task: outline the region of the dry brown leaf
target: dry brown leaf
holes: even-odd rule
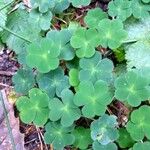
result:
[[[14,113],[13,105],[9,103],[8,99],[7,101],[7,96],[5,90],[1,90],[0,93],[1,91],[0,98],[0,150],[12,150],[12,145],[9,134],[6,122],[6,118],[4,116],[4,111],[2,103],[2,97],[8,114],[8,117],[12,131],[13,137],[15,144],[16,150],[24,150],[24,138],[23,134],[20,133],[19,128],[19,119],[17,118],[15,118]]]

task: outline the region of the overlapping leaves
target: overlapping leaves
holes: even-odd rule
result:
[[[23,122],[27,124],[33,123],[38,126],[42,126],[47,122],[49,110],[48,106],[49,98],[47,95],[48,94],[43,93],[40,89],[34,88],[29,91],[29,97],[25,96],[21,96],[17,101],[16,106],[20,113],[20,117]]]
[[[116,48],[120,47],[124,40],[126,40],[127,34],[125,30],[123,28],[123,23],[118,19],[111,20],[109,19],[104,19],[100,21],[97,27],[98,30],[101,37],[100,39],[100,43],[103,47],[107,48],[108,47],[112,49],[116,49]]]
[[[115,1],[111,1],[108,5],[108,12],[111,17],[115,17],[122,20],[122,21],[126,20],[130,15],[131,17],[132,12],[131,3],[131,1],[127,0],[113,0]]]
[[[123,75],[122,75],[116,79],[115,84],[116,91],[115,92],[115,97],[119,100],[123,101],[127,101],[130,105],[135,107],[140,105],[142,101],[145,101],[149,99],[150,95],[150,89],[148,79],[143,76],[134,71],[130,71]]]
[[[74,128],[73,126],[69,127],[63,127],[60,123],[56,122],[48,122],[45,127],[46,131],[44,135],[45,142],[48,144],[52,144],[55,149],[60,150],[58,149],[63,149],[64,147],[68,145],[72,145],[74,143],[75,137],[70,133],[72,132]]]
[[[51,22],[52,18],[52,13],[50,11],[45,13],[40,13],[37,9],[33,9],[30,13],[29,19],[31,23],[34,19],[34,23],[35,21],[37,25],[38,24],[42,31],[43,30],[48,30],[50,27]]]
[[[36,68],[39,72],[44,73],[46,73],[57,68],[59,65],[59,60],[58,56],[60,55],[60,50],[58,46],[58,45],[55,44],[54,41],[53,41],[49,39],[42,39],[40,43],[36,42],[33,43],[28,46],[26,60],[27,65],[32,68]]]
[[[93,140],[98,142],[102,145],[106,145],[116,140],[117,138],[118,140],[119,135],[118,131],[116,127],[117,127],[117,120],[116,116],[109,116],[105,114],[106,115],[104,115],[97,120],[93,121],[90,128],[91,130],[91,136]]]
[[[85,28],[79,27],[73,35],[71,39],[71,44],[76,50],[76,54],[79,58],[88,57],[88,58],[94,55],[95,53],[95,49],[99,44],[99,38],[100,40],[98,32],[97,33],[96,29],[88,29],[88,30]]]
[[[96,28],[97,27],[97,23],[101,20],[108,17],[108,15],[99,8],[97,8],[89,10],[87,14],[84,19],[85,22],[89,28]]]
[[[144,137],[148,137],[146,138],[150,139],[150,120],[147,118],[149,118],[150,108],[149,106],[145,105],[143,106],[142,106],[138,109],[133,111],[131,115],[131,119],[128,123],[127,126],[127,130],[130,134],[132,138],[136,141],[137,141],[143,140]]]
[[[85,128],[81,127],[76,127],[78,128],[74,129],[72,133],[75,137],[75,141],[73,145],[76,147],[82,149],[80,150],[84,149],[83,150],[88,148],[88,147],[92,142],[92,140],[90,134],[90,129]]]
[[[37,78],[37,82],[40,88],[41,89],[45,91],[49,96],[49,97],[53,98],[55,95],[56,94],[58,96],[60,96],[62,91],[65,89],[68,89],[70,87],[69,82],[69,80],[67,76],[65,75],[64,74],[63,70],[60,68],[57,69],[53,71],[48,72],[50,73],[44,74],[40,74]]]
[[[21,69],[16,72],[18,73],[14,75],[12,79],[12,80],[15,85],[15,91],[22,94],[27,94],[30,89],[34,86],[35,82],[34,76],[32,70],[28,69]]]
[[[80,81],[89,80],[93,82],[93,83],[100,79],[103,80],[108,81],[110,82],[112,78],[113,65],[112,61],[106,58],[104,59],[102,59],[102,55],[98,52],[96,52],[93,57],[88,58],[84,58],[80,59],[80,61],[79,65],[81,69],[81,71],[79,73],[79,79]]]
[[[98,116],[103,115],[105,112],[107,108],[107,106],[112,100],[112,96],[110,92],[109,91],[108,84],[105,82],[101,80],[99,80],[95,82],[95,84],[89,81],[84,81],[80,83],[78,88],[79,88],[76,94],[75,93],[74,102],[77,106],[83,106],[82,109],[83,116],[86,117],[91,118],[97,115]]]
[[[70,44],[70,41],[72,34],[69,29],[64,29],[60,31],[54,30],[47,33],[47,37],[48,39],[52,39],[56,45],[57,45],[60,50],[60,54],[59,58],[65,60],[72,60],[74,58],[75,54],[75,53],[73,49]]]
[[[62,91],[61,96],[62,101],[61,101],[57,98],[52,98],[54,99],[50,100],[49,105],[50,110],[49,117],[51,121],[56,121],[60,119],[61,121],[61,125],[67,127],[71,126],[72,125],[74,121],[79,119],[81,115],[80,110],[74,103],[73,101],[74,95],[70,90],[67,89]]]

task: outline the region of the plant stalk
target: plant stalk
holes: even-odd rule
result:
[[[2,103],[2,106],[4,111],[4,115],[6,120],[6,124],[8,129],[9,136],[11,141],[12,147],[13,150],[16,150],[15,143],[12,132],[12,129],[10,125],[9,119],[7,114],[8,114],[6,109],[4,101],[2,92],[0,90],[0,99]]]

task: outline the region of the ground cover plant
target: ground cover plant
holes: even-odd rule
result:
[[[150,0],[101,0],[100,2],[96,0],[50,0],[44,1],[34,0],[26,1],[27,3],[21,1],[3,0],[0,3],[0,45],[11,49],[15,54],[15,58],[19,63],[19,69],[12,78],[15,92],[19,95],[15,103],[16,111],[20,118],[20,121],[26,124],[32,124],[43,129],[44,136],[43,141],[53,150],[117,150],[121,149],[136,150],[146,150],[150,149],[150,61]],[[104,8],[102,4],[106,4]]]

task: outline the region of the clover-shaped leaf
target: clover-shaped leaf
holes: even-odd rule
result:
[[[79,71],[78,70],[73,68],[73,70],[72,68],[69,72],[69,82],[71,86],[77,87],[78,86],[80,81],[79,80]]]
[[[59,64],[59,60],[58,57],[60,53],[60,49],[59,49],[58,45],[55,44],[52,40],[48,39],[42,39],[40,43],[36,42],[33,43],[28,46],[26,60],[28,66],[32,68],[37,68],[38,71],[42,73],[46,73],[57,68]]]
[[[22,94],[27,94],[30,89],[34,86],[35,82],[34,76],[32,70],[26,69],[21,69],[16,72],[18,73],[14,75],[12,79],[12,80],[15,85],[15,91]]]
[[[97,26],[97,22],[98,22],[103,19],[106,18],[108,18],[108,16],[104,11],[103,13],[102,9],[98,8],[93,9],[89,10],[87,14],[84,19],[85,22],[89,28],[96,28]]]
[[[52,98],[56,95],[55,94],[58,96],[60,96],[63,89],[68,89],[70,87],[69,82],[68,76],[64,75],[64,71],[59,67],[59,68],[46,74],[40,74],[37,78],[37,82],[39,86],[39,88],[46,92],[49,96],[49,97],[53,97]]]
[[[94,55],[95,53],[95,46],[96,48],[99,44],[100,37],[99,36],[98,31],[97,33],[96,29],[88,29],[84,28],[81,27],[77,29],[73,35],[70,42],[71,42],[71,44],[76,50],[76,55],[80,58],[86,57],[90,57]]]
[[[123,101],[127,101],[130,105],[135,107],[140,105],[142,100],[143,101],[148,100],[150,96],[150,89],[148,79],[143,76],[139,75],[138,72],[132,71],[127,72],[127,73],[122,75],[116,79],[115,84],[116,91],[115,92],[115,97],[119,100]]]
[[[132,0],[132,13],[134,17],[140,19],[141,18],[145,18],[149,17],[149,14],[150,8],[148,4],[144,4],[144,3],[140,1],[142,0]]]
[[[117,127],[117,117],[113,115],[109,116],[106,114],[104,114],[104,115],[97,120],[96,120],[91,123],[91,128],[90,126],[91,132],[91,136],[94,141],[98,141],[101,145],[106,145],[118,139],[119,135],[118,131],[116,127]]]
[[[90,118],[94,117],[95,115],[99,116],[104,114],[106,110],[108,104],[110,104],[112,100],[112,95],[109,90],[107,83],[101,80],[99,80],[94,84],[89,81],[84,81],[80,82],[77,93],[75,95],[74,99],[74,103],[78,106],[83,106],[82,109],[83,116]]]
[[[150,120],[147,118],[149,118],[150,110],[150,106],[144,105],[142,106],[138,109],[133,111],[131,115],[131,119],[127,124],[126,130],[127,128],[127,130],[130,134],[132,138],[136,141],[144,140],[143,139],[144,137],[148,137],[146,138],[150,139]]]
[[[94,141],[92,146],[93,148],[93,150],[117,150],[117,147],[115,143],[110,143],[106,145],[101,145],[98,141]]]
[[[113,67],[113,62],[110,60],[106,58],[104,59],[102,59],[102,55],[98,52],[97,52],[90,58],[84,58],[80,59],[80,63],[79,63],[81,70],[79,73],[79,79],[80,81],[89,80],[93,82],[95,82],[100,79],[102,80],[109,81],[112,79],[112,73],[114,66]]]
[[[131,137],[130,135],[125,128],[120,128],[119,131],[119,137],[117,141],[117,142],[121,148],[127,148],[132,147],[135,142],[134,141]]]
[[[38,7],[40,12],[43,13],[47,12],[49,9],[49,8],[53,8],[55,5],[55,0],[48,0],[44,1],[38,0],[31,0],[31,5],[33,8],[37,8]]]
[[[47,122],[49,110],[48,105],[49,99],[48,95],[44,93],[40,90],[36,88],[34,88],[29,91],[29,97],[23,96],[19,97],[16,103],[17,109],[18,109],[20,113],[20,117],[23,123],[28,123],[28,124],[33,122],[34,124],[38,126],[42,126]]]
[[[148,150],[150,147],[150,142],[140,142],[136,143],[133,147],[133,150]]]
[[[70,90],[67,89],[62,91],[61,96],[62,101],[61,101],[57,98],[52,98],[54,99],[50,100],[49,105],[50,110],[49,117],[51,121],[56,121],[60,119],[61,121],[62,126],[68,127],[72,125],[74,121],[79,119],[81,115],[80,110],[74,103],[73,101],[74,95]]]
[[[51,22],[52,18],[52,13],[49,11],[45,13],[41,13],[36,9],[32,9],[30,13],[29,12],[30,17],[29,15],[29,20],[31,21],[35,20],[33,21],[36,22],[42,30],[48,30],[50,27]]]
[[[61,13],[62,12],[69,7],[70,3],[69,0],[52,0],[50,1],[55,1],[55,6],[50,10],[53,11],[55,13]]]
[[[46,131],[44,135],[45,142],[48,144],[53,144],[51,145],[55,148],[53,149],[59,150],[63,150],[65,146],[70,145],[74,143],[75,138],[71,133],[71,132],[74,128],[73,126],[69,127],[63,127],[60,123],[56,122],[48,122],[45,127],[46,129]]]
[[[126,31],[123,28],[123,23],[118,19],[111,20],[109,19],[104,19],[100,21],[97,28],[98,28],[99,32],[99,33],[101,36],[100,40],[100,44],[104,47],[108,47],[112,49],[116,49],[116,48],[120,47],[124,40],[126,39],[127,35]]]
[[[60,50],[60,54],[59,58],[65,60],[72,60],[74,58],[75,54],[74,50],[71,46],[70,44],[70,40],[72,35],[70,31],[68,30],[70,29],[63,29],[60,31],[54,30],[47,33],[47,38],[52,39],[57,46],[58,44],[58,46]]]
[[[111,1],[108,5],[108,14],[112,17],[116,17],[117,19],[121,19],[123,21],[127,19],[127,18],[131,16],[132,12],[131,3],[131,1],[127,0],[113,0],[115,1]]]
[[[90,4],[91,0],[70,0],[70,1],[74,7],[77,7],[86,6]]]
[[[74,129],[72,133],[75,137],[75,141],[73,145],[77,148],[82,149],[80,150],[84,149],[84,150],[88,148],[88,144],[89,146],[92,142],[92,140],[90,134],[90,129],[88,129],[81,127],[76,127],[78,128]]]

